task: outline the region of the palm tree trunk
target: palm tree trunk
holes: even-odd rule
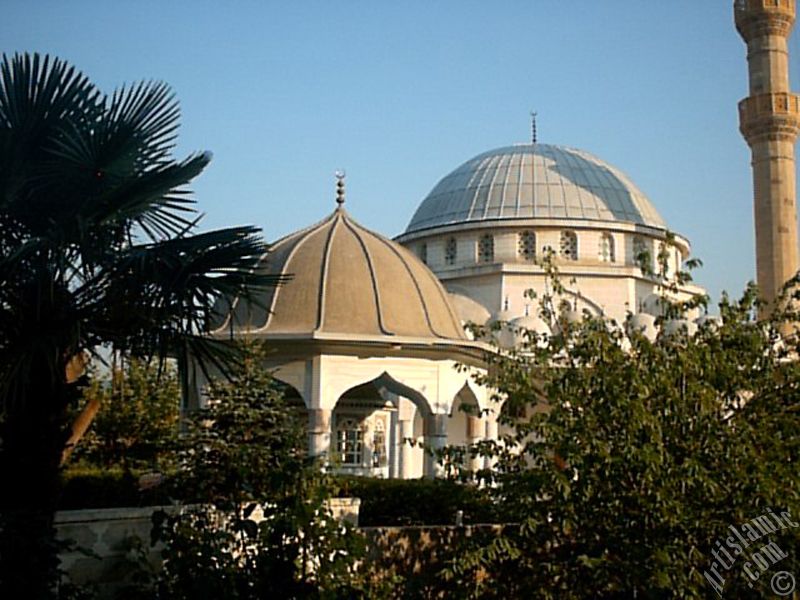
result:
[[[0,450],[0,567],[0,598],[28,598],[37,600],[54,597],[58,579],[58,551],[53,523],[59,496],[59,464],[66,437],[65,414],[71,390],[64,381],[53,382],[49,374],[41,373],[42,377],[32,377],[25,392],[25,398],[16,398],[0,427],[2,446]]]

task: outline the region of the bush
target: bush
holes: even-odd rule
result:
[[[180,388],[177,371],[173,364],[162,365],[133,358],[125,358],[121,367],[115,365],[111,372],[97,375],[83,391],[83,404],[98,402],[100,407],[89,429],[74,450],[73,459],[95,465],[128,469],[144,469],[157,467],[177,430],[180,408]],[[77,417],[77,409],[72,417]]]
[[[415,480],[383,479],[349,476],[336,477],[339,497],[357,497],[361,499],[359,522],[360,526],[451,525],[455,524],[457,510],[463,511],[463,524],[492,523],[497,522],[496,511],[486,490],[453,481],[420,479]]]
[[[105,469],[93,466],[79,466],[71,468],[62,474],[62,493],[59,504],[59,510],[66,510],[144,506],[156,506],[170,503],[169,491],[163,486],[145,490],[139,490],[139,477],[142,473],[135,471],[126,471],[120,468],[111,468]]]

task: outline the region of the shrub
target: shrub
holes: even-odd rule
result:
[[[164,505],[171,501],[168,489],[162,486],[144,490],[139,490],[139,478],[144,472],[125,470],[119,467],[105,468],[88,465],[79,465],[69,469],[62,474],[63,489],[59,504],[59,510],[70,510],[96,508],[107,508]]]
[[[412,480],[382,479],[348,476],[340,476],[335,479],[338,486],[337,494],[342,497],[353,496],[361,499],[359,522],[360,526],[451,525],[455,523],[457,510],[463,511],[463,524],[492,523],[498,520],[490,497],[486,490],[453,481],[420,479]]]

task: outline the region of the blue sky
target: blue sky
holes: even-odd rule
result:
[[[181,101],[183,117],[178,154],[211,149],[215,160],[194,186],[205,229],[244,223],[257,223],[269,240],[321,219],[334,208],[334,170],[347,170],[348,210],[363,224],[392,237],[402,232],[420,201],[443,175],[481,151],[529,139],[529,110],[539,111],[539,141],[583,148],[622,169],[650,197],[672,229],[688,237],[705,266],[695,277],[716,297],[723,288],[738,294],[755,272],[749,151],[738,131],[736,102],[747,94],[745,48],[733,26],[732,0],[571,0],[395,2],[359,1],[93,1],[4,0],[4,18],[0,22],[0,52],[31,51],[55,54],[72,62],[105,90],[144,78],[168,81]],[[792,79],[797,90],[800,47],[795,35],[790,42]]]

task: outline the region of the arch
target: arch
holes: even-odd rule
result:
[[[425,433],[423,425],[432,415],[430,404],[420,392],[398,381],[384,370],[380,375],[366,382],[352,386],[339,396],[332,411],[331,451],[340,469],[350,474],[386,477],[418,477],[431,472],[430,467],[425,467],[426,455],[417,443]]]
[[[419,413],[424,417],[430,416],[432,413],[428,400],[419,392],[393,378],[388,372],[385,371],[378,377],[371,381],[379,386],[379,392],[383,389],[399,396],[405,397],[415,405]]]
[[[273,375],[273,377],[278,385],[277,386],[282,393],[287,405],[291,407],[302,408],[306,408],[306,403],[300,391],[293,385]]]
[[[477,396],[467,380],[456,394],[448,416],[452,418],[458,409],[459,405],[464,404],[468,405],[473,404],[479,411],[483,410]]]

